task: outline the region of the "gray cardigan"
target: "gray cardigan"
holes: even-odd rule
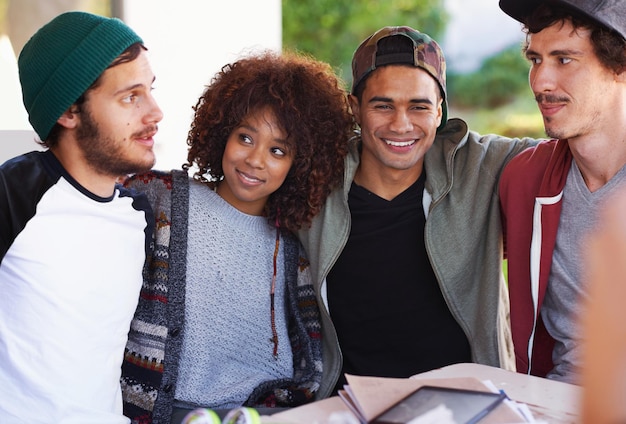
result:
[[[152,255],[148,257],[138,308],[132,322],[122,368],[122,385],[125,414],[135,423],[169,423],[172,412],[184,331],[184,320],[189,189],[189,177],[182,171],[163,172],[153,171],[132,177],[125,185],[146,194],[154,211],[156,226]],[[323,368],[322,363],[319,312],[302,247],[294,236],[283,232],[285,263],[285,274],[290,341],[294,358],[294,378],[287,380],[267,381],[255,389],[246,402],[245,406],[284,407],[296,406],[311,401],[318,393]]]

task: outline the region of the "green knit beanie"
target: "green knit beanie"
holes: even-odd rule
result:
[[[61,14],[38,30],[25,45],[18,58],[18,65],[24,105],[29,115],[29,120],[41,140],[45,140],[58,119],[87,89],[121,53],[134,43],[144,43],[139,36],[119,19],[100,16],[84,12],[73,11]]]

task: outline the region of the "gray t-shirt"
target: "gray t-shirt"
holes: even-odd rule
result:
[[[580,310],[579,302],[587,295],[582,279],[583,273],[585,237],[595,228],[598,212],[606,198],[623,185],[626,178],[626,167],[622,168],[608,183],[594,192],[590,192],[575,161],[573,160],[564,189],[562,209],[552,261],[549,282],[541,310],[541,314],[547,330],[556,341],[552,357],[555,367],[546,377],[556,380],[579,384],[577,368],[581,365],[579,331],[577,320]]]

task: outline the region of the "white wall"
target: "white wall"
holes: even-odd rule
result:
[[[156,139],[157,169],[179,168],[186,159],[186,137],[192,117],[192,107],[214,74],[225,64],[233,61],[246,52],[263,48],[280,49],[282,36],[281,0],[233,0],[225,1],[203,0],[125,0],[123,18],[143,39],[149,49],[152,66],[157,78],[154,93],[164,113]],[[0,133],[0,163],[17,154],[39,148],[32,140],[34,136],[22,104],[16,62],[0,50]],[[10,45],[0,39],[0,48],[8,49]]]
[[[281,0],[230,0],[226,1],[202,0],[127,0],[125,4],[124,19],[143,39],[150,52],[151,63],[157,79],[154,94],[165,115],[156,138],[157,169],[179,168],[186,159],[187,146],[186,139],[192,117],[192,107],[214,74],[225,64],[233,61],[246,50],[264,48],[280,49],[282,36]]]
[[[34,141],[36,136],[28,120],[27,114],[23,106],[15,56],[8,37],[0,35],[0,164],[8,159],[26,151],[39,150],[39,146]]]

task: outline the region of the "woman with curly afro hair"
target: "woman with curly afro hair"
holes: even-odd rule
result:
[[[282,57],[271,52],[264,55],[253,56],[223,67],[200,98],[195,108],[195,115],[188,138],[189,149],[187,169],[193,164],[200,169],[193,176],[202,181],[211,180],[219,183],[224,177],[222,161],[228,137],[250,112],[266,108],[273,112],[279,126],[285,133],[286,147],[293,152],[293,166],[281,187],[269,197],[264,213],[272,221],[277,219],[282,227],[295,231],[308,224],[319,211],[331,189],[337,187],[343,175],[344,160],[348,147],[347,141],[351,134],[352,119],[349,114],[344,92],[337,86],[338,82],[328,64],[307,57],[284,53]]]
[[[133,176],[124,184],[147,194],[155,214],[156,226],[153,255],[147,261],[143,288],[125,354],[122,380],[125,414],[137,423],[176,423],[194,408],[210,408],[222,416],[235,407],[251,406],[272,414],[280,408],[292,407],[330,395],[320,391],[323,369],[319,311],[304,248],[293,233],[308,226],[332,190],[341,185],[349,140],[355,127],[342,83],[327,64],[301,54],[263,51],[224,66],[213,78],[194,107],[194,117],[188,137],[188,157],[182,171],[152,172]]]

